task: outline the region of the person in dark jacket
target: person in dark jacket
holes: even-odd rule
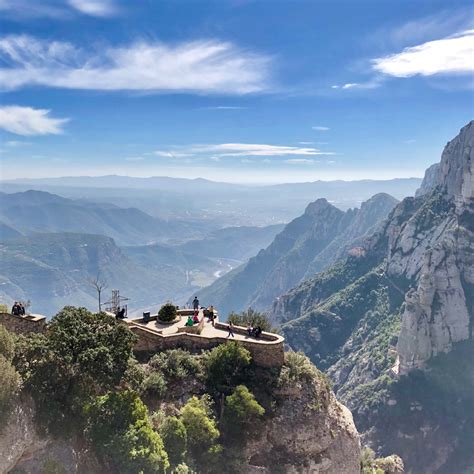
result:
[[[193,301],[193,309],[195,310],[199,310],[199,301],[197,297],[196,295]]]

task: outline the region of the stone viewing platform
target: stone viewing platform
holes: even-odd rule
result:
[[[8,313],[0,313],[0,323],[9,331],[17,334],[34,333],[41,333],[45,332],[47,326],[46,323],[46,317],[38,314],[28,314],[23,316],[15,315]]]
[[[134,349],[138,352],[152,353],[163,350],[179,347],[190,350],[199,350],[210,349],[229,340],[235,340],[244,346],[251,353],[255,364],[266,367],[278,367],[284,364],[284,338],[278,334],[262,332],[258,339],[247,334],[246,327],[234,326],[234,337],[229,337],[227,324],[219,322],[216,317],[214,325],[205,318],[202,310],[199,311],[199,323],[192,326],[186,326],[187,316],[194,314],[193,309],[178,310],[178,318],[170,324],[160,322],[157,315],[151,315],[149,321],[144,322],[143,318],[125,319],[124,322],[139,339]]]

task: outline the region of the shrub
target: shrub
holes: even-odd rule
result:
[[[166,382],[163,376],[160,372],[153,372],[148,375],[145,379],[143,383],[143,388],[146,393],[161,398],[165,395],[167,386]]]
[[[5,304],[0,304],[0,313],[8,313],[10,312],[8,306]]]
[[[153,429],[147,413],[147,409],[136,393],[131,391],[111,392],[103,396],[97,397],[94,402],[85,408],[85,413],[88,421],[86,433],[100,456],[113,463],[120,472],[153,472],[164,473],[169,466],[168,458],[161,437]]]
[[[171,303],[167,303],[161,307],[158,313],[158,319],[163,322],[171,322],[175,320],[177,316],[177,311],[176,306]]]
[[[277,330],[272,327],[267,315],[256,311],[250,308],[245,311],[238,313],[231,312],[228,317],[228,322],[231,322],[235,325],[246,327],[250,323],[252,327],[256,327],[260,326],[263,331],[270,332],[274,332]]]
[[[316,368],[305,354],[301,352],[289,351],[285,353],[285,362],[280,375],[280,386],[295,381],[311,381],[318,377],[318,372]]]
[[[3,419],[6,415],[11,401],[19,386],[20,379],[19,375],[9,360],[8,360],[2,355],[0,355],[0,419]]]
[[[240,385],[235,388],[233,393],[226,397],[226,404],[224,414],[224,423],[228,432],[235,435],[236,434],[241,435],[243,430],[248,430],[259,421],[265,412],[264,408],[257,402],[253,394],[249,391],[247,387],[243,385]]]
[[[2,325],[0,325],[0,355],[4,356],[7,360],[11,361],[14,355],[15,349],[14,339],[11,333]]]
[[[245,371],[249,366],[251,362],[251,356],[249,351],[236,342],[229,342],[216,347],[208,354],[206,362],[207,374],[208,383],[211,387],[222,393],[229,392],[237,385],[241,383],[245,377]]]
[[[176,466],[183,460],[187,447],[187,432],[184,424],[181,419],[171,416],[166,418],[160,428],[160,433],[163,440],[165,449],[168,454],[171,465]]]
[[[82,413],[83,405],[90,397],[104,393],[120,384],[128,367],[135,338],[128,328],[105,313],[93,314],[83,308],[66,307],[52,319],[47,335],[35,335],[20,339],[16,362],[27,387],[31,390],[39,408],[46,416],[44,420],[53,427],[59,427],[66,417],[72,422],[70,427],[77,427],[78,418]]]
[[[202,368],[200,361],[194,356],[187,351],[182,349],[173,349],[156,354],[152,357],[149,363],[150,367],[162,373],[166,379],[182,380],[190,376],[200,375]]]
[[[180,411],[182,423],[184,424],[187,434],[188,445],[195,455],[203,451],[207,451],[215,442],[218,438],[220,434],[217,428],[215,420],[212,413],[210,399],[207,395],[200,399],[193,395]]]

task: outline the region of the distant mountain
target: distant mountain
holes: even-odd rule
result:
[[[215,230],[201,239],[192,239],[176,247],[181,251],[192,254],[205,256],[215,258],[225,258],[245,261],[256,254],[260,250],[268,246],[279,232],[284,228],[284,224],[277,224],[269,226],[261,227],[249,226],[231,227]]]
[[[13,239],[22,236],[22,234],[15,229],[7,225],[2,222],[0,222],[0,241]]]
[[[272,319],[284,322],[282,330],[290,347],[303,351],[331,377],[338,397],[351,408],[358,426],[367,442],[378,447],[379,454],[395,451],[401,455],[409,472],[471,472],[474,465],[472,446],[474,439],[474,371],[472,367],[474,306],[474,121],[471,121],[444,149],[440,164],[429,169],[417,198],[408,197],[395,207],[386,220],[363,242],[361,251],[303,282],[276,300],[272,312]]]
[[[145,308],[156,310],[156,306],[172,298],[177,302],[196,287],[190,275],[198,269],[208,268],[211,273],[220,267],[211,261],[199,262],[183,261],[166,249],[167,259],[151,265],[145,257],[142,261],[130,253],[122,251],[111,238],[98,235],[67,233],[41,233],[6,241],[0,242],[0,298],[9,304],[17,299],[31,300],[33,311],[52,315],[65,305],[73,305],[86,306],[92,309],[97,307],[97,296],[89,281],[99,274],[108,285],[103,301],[109,297],[112,288],[120,289],[123,295],[131,298],[129,307],[136,311]]]
[[[304,214],[291,222],[277,235],[272,243],[242,266],[234,270],[215,282],[210,287],[199,290],[198,295],[203,302],[212,302],[225,314],[231,311],[239,311],[250,306],[259,310],[267,309],[276,297],[296,285],[312,271],[316,272],[346,255],[350,246],[357,238],[361,238],[378,223],[384,219],[397,202],[394,198],[385,194],[378,194],[365,203],[361,209],[353,209],[343,212],[322,198],[308,205]],[[329,250],[319,259],[317,258],[327,249]]]
[[[418,178],[384,180],[334,181],[322,181],[255,186],[216,182],[202,179],[186,179],[161,177],[141,178],[118,176],[105,176],[103,177],[74,177],[28,180],[0,181],[0,189],[10,193],[33,189],[42,190],[68,198],[110,203],[123,208],[137,208],[152,216],[167,220],[179,219],[198,225],[205,225],[212,230],[223,227],[246,226],[263,226],[280,223],[286,223],[303,213],[308,203],[320,198],[325,198],[336,207],[342,210],[358,207],[372,196],[379,193],[387,193],[398,199],[414,194],[422,180]]]
[[[114,238],[118,244],[138,244],[175,239],[180,239],[184,236],[190,237],[202,235],[199,229],[205,229],[205,225],[194,225],[180,221],[167,221],[153,217],[135,208],[120,208],[115,205],[71,200],[46,192],[29,190],[25,192],[10,194],[0,193],[0,219],[4,224],[12,227],[22,232],[74,232],[81,233],[86,232],[104,235]]]

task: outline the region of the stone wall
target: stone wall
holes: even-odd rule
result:
[[[18,334],[33,333],[44,333],[46,330],[46,317],[39,315],[33,315],[19,316],[13,315],[9,313],[0,313],[0,324],[6,327],[8,331]]]
[[[176,348],[182,348],[194,352],[211,349],[229,340],[224,337],[204,337],[200,335],[185,333],[178,333],[164,336],[144,327],[132,324],[129,327],[134,334],[138,336],[138,341],[135,346],[135,352],[149,353]],[[254,363],[263,367],[279,367],[283,365],[284,361],[284,339],[279,336],[275,336],[273,341],[260,342],[246,341],[237,341],[242,345],[251,353]]]

